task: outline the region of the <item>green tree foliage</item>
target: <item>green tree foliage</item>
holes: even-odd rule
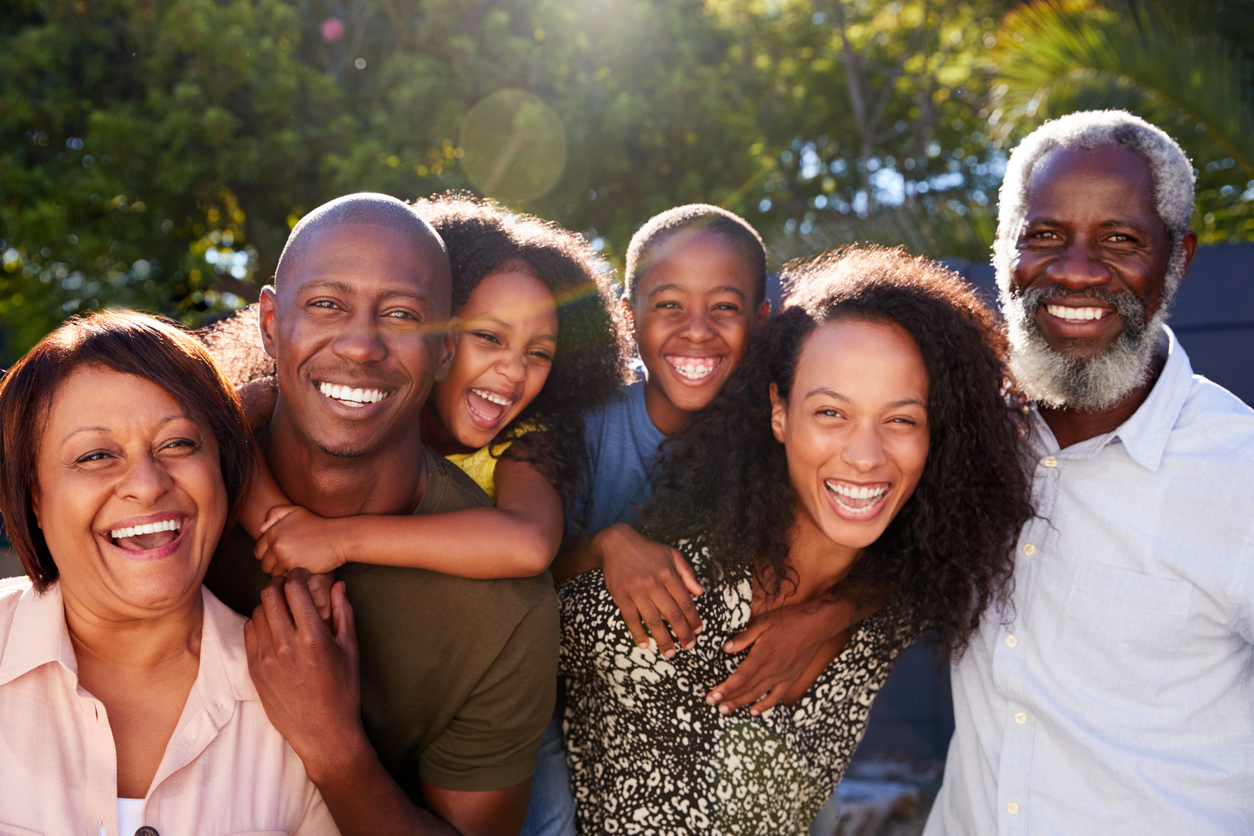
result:
[[[1045,120],[1077,110],[1111,108],[1131,111],[1162,127],[1180,142],[1198,170],[1198,213],[1195,224],[1203,243],[1254,237],[1254,37],[1254,1],[1185,0],[1142,2],[1127,0],[1048,0],[1025,4],[1007,16],[995,40],[992,127],[998,140],[1015,141]]]
[[[9,360],[70,313],[110,305],[131,305],[196,322],[251,299],[271,274],[289,229],[303,213],[338,194],[369,189],[411,198],[449,189],[476,189],[582,232],[617,264],[634,229],[649,216],[679,203],[705,200],[739,211],[764,230],[777,261],[854,240],[901,243],[934,256],[986,257],[1006,143],[1068,101],[1061,81],[1009,81],[1006,72],[1028,73],[1034,62],[1065,78],[1106,79],[1067,70],[1063,52],[1098,41],[1089,64],[1140,66],[1177,85],[1170,94],[1131,93],[1183,141],[1231,144],[1222,156],[1188,147],[1201,169],[1207,235],[1252,235],[1243,214],[1252,196],[1242,186],[1251,133],[1232,103],[1249,91],[1250,37],[1235,36],[1253,0],[1180,0],[1206,13],[1172,17],[1174,29],[1155,40],[1147,33],[1170,15],[1137,14],[1128,7],[1058,0],[1045,10],[1068,19],[1029,39],[1042,4],[993,0],[151,0],[12,0],[0,8],[0,322]],[[511,166],[528,159],[557,178],[520,178]],[[1198,111],[1183,122],[1163,103],[1181,98]],[[1184,50],[1149,58],[1131,54],[1175,43]],[[513,136],[491,128],[506,119],[520,127]],[[467,117],[492,106],[487,128]],[[1110,42],[1140,36],[1135,47]]]

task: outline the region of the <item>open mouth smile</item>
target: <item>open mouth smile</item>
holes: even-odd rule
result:
[[[1102,319],[1114,312],[1106,308],[1090,307],[1073,307],[1051,304],[1046,304],[1045,308],[1050,315],[1068,322],[1081,322]]]
[[[676,355],[667,355],[663,358],[683,381],[696,385],[700,385],[709,381],[721,365],[724,358],[720,356],[697,357]]]
[[[121,550],[129,552],[149,552],[155,550],[167,550],[181,539],[184,532],[184,521],[180,519],[167,519],[148,523],[111,529],[108,533],[110,543]]]
[[[354,387],[323,382],[317,382],[319,390],[324,396],[342,405],[352,408],[362,408],[381,401],[393,394],[395,390],[383,390],[371,388]]]
[[[870,518],[877,513],[889,491],[891,486],[887,484],[872,486],[861,486],[830,479],[823,482],[829,495],[838,507],[849,515],[855,517]]]
[[[490,429],[499,424],[509,410],[517,401],[516,397],[485,389],[473,388],[468,390],[466,397],[467,409],[472,419],[476,424],[485,429]]]

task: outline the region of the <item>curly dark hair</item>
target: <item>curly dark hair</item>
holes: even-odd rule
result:
[[[1019,530],[1032,514],[1023,415],[1019,396],[1010,388],[1003,363],[1005,339],[992,316],[962,279],[934,263],[899,250],[855,247],[784,267],[790,293],[783,311],[758,333],[748,354],[717,397],[678,433],[667,454],[653,502],[642,512],[641,530],[664,543],[703,535],[718,571],[748,567],[767,594],[778,594],[782,581],[795,578],[788,565],[788,537],[796,513],[785,451],[772,434],[770,384],[787,400],[806,338],[822,323],[844,319],[895,324],[905,330],[919,347],[929,381],[927,409],[930,440],[924,471],[912,497],[833,591],[857,595],[883,590],[915,633],[934,628],[942,647],[960,654],[988,606],[1010,594],[1014,545]]]
[[[609,269],[604,269],[588,244],[578,235],[534,216],[513,213],[500,205],[465,194],[452,192],[414,202],[417,213],[431,224],[446,243],[452,270],[452,311],[458,311],[483,279],[508,269],[520,269],[542,282],[557,300],[558,331],[556,348],[549,376],[537,397],[507,426],[500,430],[490,446],[520,436],[519,426],[541,426],[545,431],[527,433],[526,445],[512,445],[506,455],[529,461],[558,489],[569,518],[583,486],[585,453],[583,435],[585,412],[608,401],[625,382],[629,341],[626,323],[615,300]]]

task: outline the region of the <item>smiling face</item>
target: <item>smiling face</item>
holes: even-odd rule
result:
[[[129,619],[198,604],[201,582],[227,517],[228,501],[220,467],[218,446],[211,431],[183,409],[163,388],[145,379],[96,366],[84,366],[67,377],[53,397],[38,453],[34,499],[35,515],[60,574],[60,583],[68,606],[79,602],[98,614]]]
[[[912,494],[923,472],[929,446],[927,373],[919,349],[911,337],[898,325],[839,319],[822,324],[808,337],[802,349],[787,404],[783,401],[772,383],[772,426],[776,439],[785,445],[790,478],[797,504],[799,533],[844,549],[861,550],[877,540]]]
[[[1187,233],[1179,257],[1173,258],[1171,237],[1155,210],[1153,184],[1147,163],[1132,150],[1113,146],[1092,149],[1064,148],[1052,152],[1039,163],[1031,179],[1023,227],[1016,245],[1017,258],[1003,299],[1012,347],[1011,363],[1017,380],[1030,396],[1048,405],[1092,409],[1117,401],[1145,381],[1170,296],[1191,259],[1195,238]]]
[[[446,379],[436,385],[433,400],[443,426],[458,444],[475,450],[486,445],[539,394],[551,370],[557,343],[558,319],[554,297],[542,282],[524,271],[509,270],[483,278],[458,312],[457,352]]]
[[[409,434],[418,432],[418,415],[435,380],[446,373],[454,345],[447,330],[450,290],[447,260],[435,240],[375,225],[350,224],[307,233],[316,237],[286,274],[280,291],[268,288],[263,292],[260,314],[264,345],[277,364],[280,399],[275,420],[289,420],[299,436],[323,453],[335,457],[362,457],[388,448]]]
[[[640,357],[648,373],[645,397],[650,418],[658,429],[668,434],[679,428],[690,414],[707,406],[746,353],[752,331],[766,320],[767,303],[755,304],[756,284],[754,274],[734,246],[719,234],[705,233],[692,238],[653,264],[638,282],[636,303],[629,308]]]

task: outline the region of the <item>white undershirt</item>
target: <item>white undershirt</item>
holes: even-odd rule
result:
[[[117,798],[117,811],[119,827],[118,831],[121,836],[132,836],[140,826],[140,816],[144,799]],[[103,822],[100,828],[100,836],[105,836],[106,831]]]

